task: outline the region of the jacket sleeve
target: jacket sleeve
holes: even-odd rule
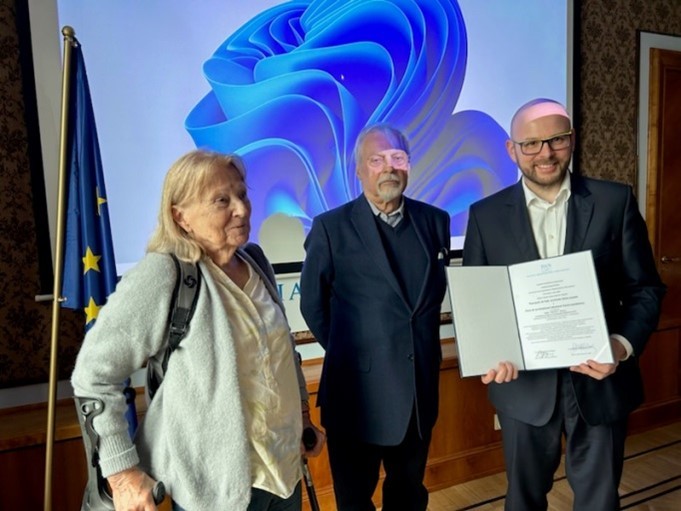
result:
[[[462,264],[465,266],[483,266],[488,264],[477,220],[475,207],[471,207],[464,241]]]
[[[446,251],[447,261],[445,262],[449,263],[449,259],[451,256],[451,228],[450,223],[451,221],[449,213],[444,212],[443,218],[444,222],[443,223],[444,226],[442,234],[442,248]]]
[[[623,309],[620,314],[621,321],[614,328],[614,332],[622,335],[632,344],[635,354],[640,355],[649,337],[657,326],[661,308],[661,302],[666,290],[657,272],[645,223],[639,212],[632,190],[629,186],[623,215],[621,256],[622,260],[623,284],[621,302]]]
[[[306,256],[300,277],[301,297],[300,305],[302,314],[308,327],[320,345],[326,349],[329,340],[330,322],[330,307],[331,287],[333,276],[333,262],[329,236],[325,226],[322,221],[316,218],[305,241]]]

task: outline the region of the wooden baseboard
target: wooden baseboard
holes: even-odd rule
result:
[[[681,419],[681,396],[665,402],[657,402],[643,405],[632,413],[629,419],[628,429],[630,434],[642,432],[658,427],[675,422]]]
[[[481,448],[466,450],[453,455],[436,458],[429,458],[424,482],[429,491],[435,491],[474,479],[498,473],[504,470],[502,442],[496,442]]]

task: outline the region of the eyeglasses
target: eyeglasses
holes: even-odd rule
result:
[[[543,148],[544,143],[548,144],[551,150],[557,151],[569,148],[572,141],[571,136],[574,130],[571,130],[557,134],[545,139],[539,139],[523,141],[521,142],[513,140],[513,143],[519,145],[522,153],[529,156],[539,154]]]
[[[382,170],[388,163],[391,167],[399,169],[405,169],[409,161],[409,156],[404,150],[397,150],[392,152],[384,152],[384,154],[375,154],[369,157],[367,164],[369,168],[375,171],[378,170]]]

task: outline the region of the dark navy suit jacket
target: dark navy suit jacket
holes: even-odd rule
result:
[[[624,418],[643,401],[643,390],[637,359],[658,322],[661,300],[665,290],[656,269],[645,225],[630,187],[622,184],[574,176],[571,180],[571,196],[568,203],[567,229],[564,253],[592,250],[607,324],[611,334],[621,334],[632,344],[635,355],[619,365],[615,373],[601,381],[576,373],[570,373],[582,418],[591,425],[613,422]],[[539,258],[527,210],[522,184],[517,183],[471,206],[463,253],[463,265],[509,265]],[[537,426],[547,423],[553,412],[556,400],[558,371],[554,370],[521,371],[518,379],[510,383],[489,385],[490,400],[498,410],[517,420]]]
[[[301,276],[301,310],[309,328],[326,351],[318,397],[324,427],[330,432],[377,445],[397,445],[402,441],[415,406],[421,432],[429,433],[437,418],[439,372],[441,360],[440,334],[440,308],[446,288],[445,267],[447,263],[450,244],[449,215],[440,209],[405,197],[405,211],[413,225],[427,264],[418,300],[412,309],[391,268],[373,213],[364,195],[316,218],[304,245],[307,253]]]

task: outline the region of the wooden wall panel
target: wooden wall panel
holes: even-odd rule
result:
[[[681,417],[681,328],[671,328],[655,332],[651,338],[640,360],[640,365],[643,376],[646,401],[631,416],[629,423],[630,432],[644,431],[651,428],[677,420]]]
[[[43,510],[45,448],[44,444],[2,452],[0,458],[0,510]],[[81,438],[72,439],[55,442],[53,457],[54,463],[52,484],[53,510],[80,510],[87,471]]]

